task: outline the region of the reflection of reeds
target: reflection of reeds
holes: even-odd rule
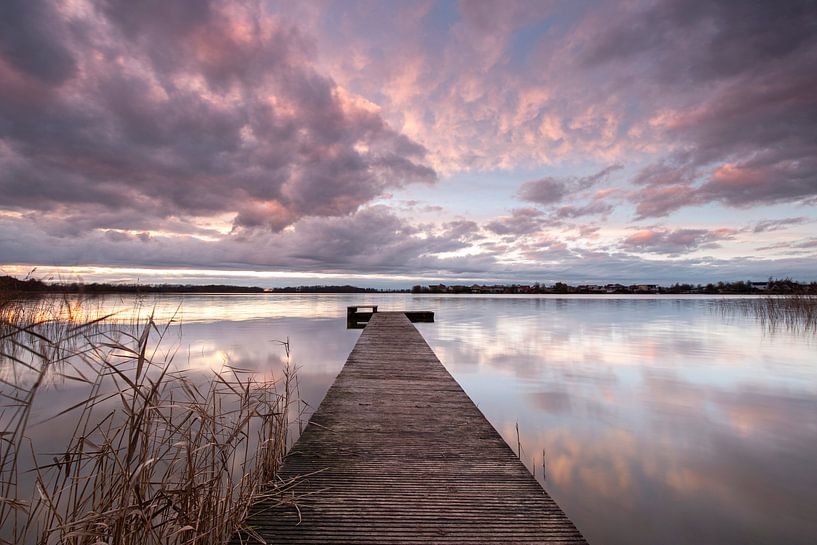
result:
[[[281,383],[261,380],[243,370],[228,366],[203,381],[172,365],[172,353],[161,358],[158,349],[167,331],[149,317],[136,329],[115,331],[104,326],[106,318],[80,324],[52,317],[66,310],[58,300],[19,301],[8,298],[0,301],[0,395],[0,451],[0,543],[137,544],[223,544],[242,525],[251,503],[271,491],[265,484],[273,481],[285,451],[291,387],[295,380],[288,365]],[[55,373],[88,389],[88,396],[73,406],[53,411],[52,418],[70,417],[74,427],[67,445],[55,455],[39,452],[28,431],[36,400],[46,378]],[[35,462],[32,473],[36,494],[20,483],[26,469],[20,463],[29,453]]]
[[[783,296],[768,296],[760,298],[742,299],[726,299],[719,302],[719,307],[722,313],[726,315],[737,313],[756,318],[766,330],[773,333],[781,329],[798,333],[817,333],[817,296],[813,295],[796,294]]]

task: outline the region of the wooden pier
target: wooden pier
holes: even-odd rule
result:
[[[363,329],[372,317],[374,313],[377,313],[378,305],[358,305],[347,307],[347,328],[352,329]],[[406,311],[402,313],[408,318],[410,322],[415,323],[421,322],[430,323],[434,323],[434,312],[430,311]],[[359,309],[369,309],[362,311]]]
[[[284,480],[302,476],[289,488],[283,505],[278,501],[257,504],[248,523],[267,543],[460,543],[585,543],[580,533],[538,483],[444,367],[404,313],[373,311],[344,367],[283,464],[281,476]]]

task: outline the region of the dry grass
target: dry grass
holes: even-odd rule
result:
[[[721,312],[728,315],[737,312],[743,315],[755,317],[766,330],[772,333],[782,330],[798,333],[817,333],[817,296],[813,295],[799,295],[774,296],[746,299],[727,299],[719,302]]]
[[[107,316],[75,324],[69,317],[77,302],[51,299],[21,301],[8,297],[0,300],[0,393],[4,397],[0,405],[0,543],[67,544],[225,544],[238,529],[253,535],[243,524],[252,503],[287,486],[271,487],[285,452],[288,420],[295,382],[289,359],[289,342],[282,342],[287,364],[280,381],[262,380],[247,371],[227,365],[204,380],[173,365],[174,351],[162,349],[170,324],[159,326],[150,315],[141,323],[126,327],[109,325]],[[67,446],[54,453],[42,453],[31,439],[32,415],[47,383],[59,379],[87,389],[88,396],[70,407],[52,410],[50,417],[74,424]],[[20,467],[29,459],[33,467]]]

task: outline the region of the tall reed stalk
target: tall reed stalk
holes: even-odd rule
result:
[[[238,529],[254,536],[243,524],[252,503],[275,492],[276,474],[285,453],[289,413],[295,379],[286,341],[286,366],[277,382],[229,365],[203,379],[173,364],[174,350],[162,351],[170,324],[157,325],[150,314],[142,323],[126,327],[108,325],[109,315],[75,324],[64,316],[73,301],[55,300],[22,301],[8,297],[0,300],[0,445],[0,543],[93,545],[164,544],[225,544]],[[42,453],[31,437],[33,409],[47,383],[57,378],[86,387],[88,396],[72,406],[53,411],[49,418],[73,422],[67,446],[55,453]],[[31,461],[31,467],[21,467],[24,459]]]
[[[781,329],[798,333],[817,333],[817,295],[795,294],[796,295],[773,296],[745,299],[726,299],[719,302],[719,307],[722,313],[726,315],[737,313],[756,318],[767,331],[773,333]]]

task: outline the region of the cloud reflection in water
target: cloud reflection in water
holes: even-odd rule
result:
[[[182,302],[181,325],[171,333],[179,344],[177,363],[204,370],[219,368],[224,362],[263,373],[279,373],[283,360],[277,340],[290,339],[302,397],[314,410],[340,370],[360,331],[345,330],[345,306],[375,303],[386,309],[435,310],[436,324],[417,324],[436,354],[509,443],[516,446],[516,422],[520,427],[524,461],[541,475],[542,450],[547,450],[547,488],[592,543],[812,543],[817,533],[817,391],[816,338],[784,333],[770,335],[747,316],[725,320],[711,300],[696,298],[663,299],[657,298],[449,297],[397,295],[186,296]],[[153,304],[160,322],[170,316],[181,300],[167,296]],[[67,384],[48,394],[61,405],[70,403],[78,391]],[[105,303],[110,308],[128,308],[132,300],[112,298]],[[58,423],[44,424],[39,433],[52,434]]]
[[[592,543],[810,543],[817,534],[817,470],[812,459],[817,449],[817,368],[814,364],[815,339],[784,334],[771,336],[751,320],[724,321],[704,299],[488,298],[440,300],[437,324],[420,326],[434,350],[509,443],[516,445],[516,421],[520,426],[524,458],[530,467],[533,459],[541,478],[542,449],[547,453],[547,488]]]

